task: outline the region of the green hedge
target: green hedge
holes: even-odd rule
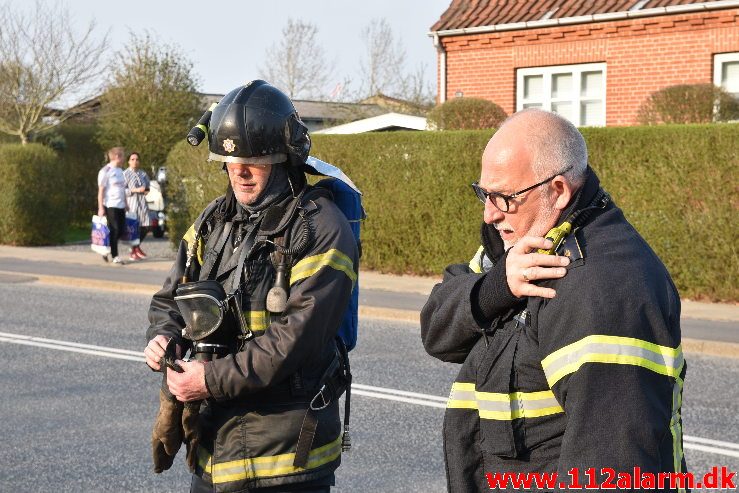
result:
[[[183,141],[176,145],[169,154],[166,162],[167,166],[167,182],[166,186],[167,204],[167,227],[170,239],[175,247],[179,246],[179,241],[197,216],[209,202],[226,191],[228,183],[227,175],[222,171],[222,164],[218,162],[207,162],[208,150],[206,141],[196,148]]]
[[[739,266],[735,245],[737,241],[736,215],[739,204],[735,184],[739,162],[739,124],[582,129],[590,151],[590,161],[607,189],[629,219],[666,263],[683,297],[735,301],[739,298],[735,281]],[[483,210],[468,185],[479,177],[480,156],[493,131],[449,131],[441,132],[401,132],[348,135],[316,135],[312,154],[342,168],[363,191],[368,218],[363,227],[363,267],[385,272],[438,275],[448,263],[468,260],[479,245],[478,232]],[[173,210],[170,224],[173,239],[179,239],[203,206],[226,189],[227,180],[218,163],[206,163],[206,147],[194,149],[184,142],[176,146],[167,160]]]
[[[64,138],[67,146],[60,153],[61,162],[64,169],[64,180],[67,191],[67,206],[70,222],[77,226],[89,225],[92,214],[96,214],[97,208],[97,173],[107,161],[104,150],[95,139],[98,125],[89,123],[71,123],[67,122],[58,127],[58,131]]]
[[[492,101],[479,98],[454,98],[448,100],[432,109],[427,116],[429,128],[437,130],[461,130],[497,128],[506,118],[507,114],[499,105]]]
[[[61,171],[56,177],[58,187],[65,190],[65,202],[57,211],[53,211],[55,219],[62,220],[77,227],[89,226],[91,216],[97,212],[97,174],[106,162],[104,150],[95,140],[97,125],[93,123],[76,123],[67,121],[54,129],[54,134],[60,134],[64,139],[65,144],[63,149],[57,152]],[[17,137],[5,136],[0,139],[0,146],[13,143],[19,142]]]
[[[61,126],[53,128],[52,134],[62,136],[64,143],[63,149],[58,152],[62,173],[54,177],[58,186],[66,191],[66,201],[63,207],[66,211],[66,216],[70,224],[79,227],[89,225],[92,216],[97,210],[97,174],[99,170],[106,162],[104,151],[95,139],[97,125],[93,123],[79,123],[65,122]],[[0,134],[0,145],[20,142],[17,137]],[[46,134],[36,137],[36,141],[44,141]]]
[[[63,170],[60,159],[54,151],[40,144],[5,144],[0,146],[0,171],[3,175],[0,184],[0,243],[14,245],[48,245],[61,243],[67,226],[66,191],[63,186]]]

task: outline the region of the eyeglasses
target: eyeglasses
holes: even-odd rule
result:
[[[473,190],[480,201],[484,204],[489,198],[493,205],[502,212],[507,213],[510,208],[510,200],[514,199],[531,190],[552,180],[556,177],[565,173],[572,169],[572,164],[564,169],[544,180],[531,186],[516,192],[510,195],[503,194],[498,192],[489,192],[483,189],[479,186],[479,182],[475,182],[471,184]]]

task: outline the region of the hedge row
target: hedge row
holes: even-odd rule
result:
[[[92,214],[96,214],[97,208],[97,175],[100,169],[107,161],[104,150],[96,141],[97,125],[84,123],[66,123],[58,128],[58,132],[63,136],[66,146],[59,154],[64,170],[65,185],[67,192],[67,205],[70,223],[79,226],[89,224]]]
[[[736,249],[738,227],[735,219],[739,202],[735,185],[739,160],[739,124],[582,129],[590,151],[590,162],[616,202],[667,265],[683,297],[730,301],[739,299],[735,278],[739,268]],[[363,228],[363,267],[385,272],[438,275],[446,264],[469,259],[479,244],[478,233],[483,210],[468,185],[479,177],[480,155],[493,131],[401,132],[348,135],[315,136],[312,154],[341,167],[363,191],[368,216]],[[218,163],[206,163],[206,146],[194,149],[183,142],[174,148],[168,159],[172,210],[170,226],[173,239],[179,239],[203,206],[226,189],[227,179]]]
[[[74,123],[66,122],[54,130],[37,138],[37,142],[46,142],[49,136],[53,136],[55,140],[62,142],[62,148],[56,152],[63,172],[50,178],[56,181],[56,186],[65,190],[66,201],[63,207],[64,216],[69,223],[78,226],[89,224],[91,217],[97,210],[97,174],[99,170],[106,162],[104,151],[96,141],[97,125],[92,123]],[[7,144],[14,144],[19,142],[19,138],[0,133],[0,146]]]
[[[0,168],[2,175],[0,183],[0,236],[3,244],[18,245],[48,245],[61,243],[67,226],[66,203],[66,192],[63,186],[64,171],[60,159],[54,151],[40,144],[5,144],[0,146]]]
[[[51,211],[43,211],[44,215],[53,217],[55,224],[60,224],[65,231],[69,224],[80,226],[90,224],[90,218],[97,210],[97,173],[106,161],[103,150],[95,139],[97,125],[90,123],[74,123],[66,122],[54,130],[53,135],[63,143],[62,148],[54,153],[55,163],[53,169],[57,170],[52,175],[55,182],[55,188],[61,192],[63,199],[58,208]],[[23,240],[18,240],[14,243],[31,245],[50,244],[50,239],[25,236]],[[0,149],[9,146],[14,149],[19,139],[11,136],[3,136],[0,140]],[[29,166],[39,166],[33,162],[37,153],[33,152],[29,156]],[[16,150],[6,150],[8,156],[15,156],[20,151]],[[4,164],[4,160],[0,160],[0,166]],[[1,243],[10,243],[6,239]],[[24,187],[22,193],[27,193]],[[39,140],[44,140],[43,135]]]

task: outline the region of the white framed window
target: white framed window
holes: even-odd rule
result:
[[[714,56],[714,62],[713,81],[716,86],[719,86],[739,99],[739,52],[731,53],[718,54]]]
[[[517,69],[516,76],[517,83],[516,105],[517,111],[527,108],[539,108],[557,113],[566,118],[577,126],[606,126],[606,63],[587,63],[589,64],[565,65]]]

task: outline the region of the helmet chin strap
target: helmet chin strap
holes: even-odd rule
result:
[[[293,197],[297,198],[298,196],[304,188],[307,182],[303,171],[290,165],[288,162],[284,164],[287,170],[287,178],[291,191]]]

